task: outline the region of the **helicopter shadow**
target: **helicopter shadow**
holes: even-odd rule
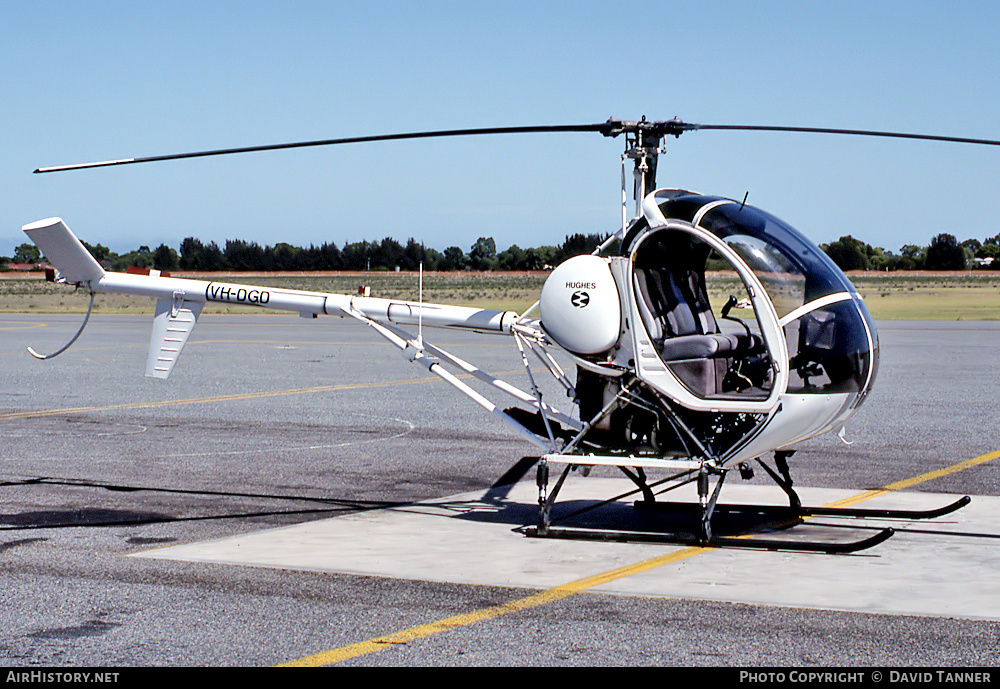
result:
[[[550,524],[555,527],[590,531],[596,533],[677,536],[679,540],[688,540],[699,533],[702,513],[698,503],[676,502],[649,503],[619,499],[578,498],[568,497],[551,505],[549,516]],[[530,498],[525,495],[525,483],[519,483],[533,464],[526,458],[513,466],[477,500],[446,501],[435,504],[454,518],[472,522],[508,525],[514,530],[522,532],[537,525],[539,520],[539,507],[534,490],[529,492]],[[786,530],[803,521],[788,508],[718,504],[712,519],[713,532],[724,538]]]

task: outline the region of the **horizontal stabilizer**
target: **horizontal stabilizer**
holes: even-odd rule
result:
[[[202,302],[190,302],[167,299],[159,299],[157,303],[146,366],[146,376],[164,379],[168,377],[193,329],[204,305]]]
[[[99,281],[105,274],[104,269],[63,222],[60,218],[50,218],[25,225],[21,228],[39,248],[47,260],[52,263],[67,282],[74,284]]]

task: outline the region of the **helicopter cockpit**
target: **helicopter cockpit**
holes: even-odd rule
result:
[[[691,391],[705,398],[734,393],[745,393],[753,387],[766,398],[763,388],[769,367],[758,357],[766,352],[759,327],[752,328],[741,321],[742,330],[722,329],[712,308],[707,289],[705,270],[713,249],[693,235],[683,231],[666,228],[649,233],[633,256],[633,287],[642,323],[661,361],[669,367]],[[762,375],[751,378],[741,369],[754,356]],[[719,313],[720,318],[729,318],[728,314]]]
[[[727,199],[703,196],[678,190],[659,190],[643,202],[643,217],[623,240],[621,254],[632,259],[634,300],[644,332],[637,340],[638,368],[644,379],[694,409],[762,410],[773,405],[781,394],[826,395],[850,392],[850,409],[856,408],[872,385],[877,369],[878,343],[871,317],[853,286],[829,258],[792,228],[761,210]]]

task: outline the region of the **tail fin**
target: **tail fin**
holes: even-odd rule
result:
[[[204,306],[204,302],[190,302],[175,298],[174,300],[160,299],[157,302],[146,367],[146,376],[164,379],[168,377],[189,337]]]
[[[63,222],[60,218],[50,218],[25,225],[21,228],[39,248],[48,261],[52,263],[67,282],[74,284],[99,281],[105,274],[104,269]]]

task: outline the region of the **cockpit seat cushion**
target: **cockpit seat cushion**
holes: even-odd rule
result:
[[[703,335],[687,335],[667,338],[662,341],[661,358],[665,361],[675,361],[679,360],[745,356],[762,349],[763,343],[758,336],[751,334],[725,334],[718,333]]]

